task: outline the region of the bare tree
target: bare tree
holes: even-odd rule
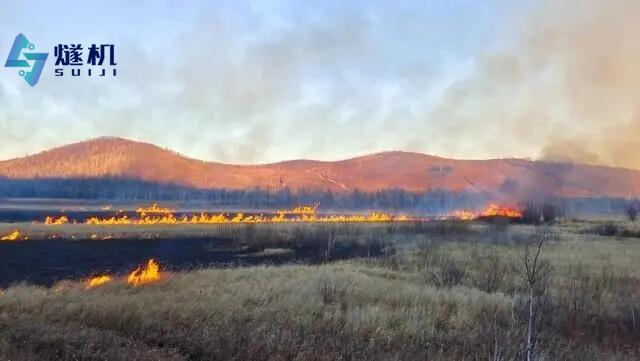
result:
[[[638,209],[638,205],[632,202],[630,202],[625,210],[626,214],[630,221],[634,222],[637,218],[639,210]]]
[[[333,227],[330,227],[328,231],[327,246],[325,253],[325,259],[328,263],[332,255],[335,245],[338,232],[337,228]]]
[[[549,285],[551,267],[548,262],[541,259],[541,252],[544,244],[552,238],[552,233],[549,225],[538,228],[532,235],[525,245],[521,259],[520,275],[524,282],[528,292],[528,306],[527,325],[525,343],[526,360],[530,361],[534,360],[534,352],[536,347],[540,329],[544,315],[540,306],[544,298],[546,298]]]

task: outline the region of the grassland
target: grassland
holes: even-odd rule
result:
[[[528,350],[534,360],[638,360],[640,356],[640,239],[634,237],[638,225],[619,219],[562,222],[551,227],[537,226],[448,222],[365,225],[276,225],[175,229],[147,227],[143,232],[162,235],[177,233],[235,236],[239,244],[263,244],[279,252],[309,244],[328,249],[344,241],[373,245],[377,256],[307,265],[263,266],[228,269],[203,269],[190,272],[166,274],[160,282],[134,288],[118,281],[87,290],[81,282],[65,281],[48,288],[22,284],[9,287],[0,294],[0,359],[13,360],[133,360],[515,360],[525,358]],[[526,278],[525,251],[540,244],[539,272],[532,287]],[[97,232],[135,232],[131,229],[82,229],[70,224],[59,229],[60,233],[79,235]],[[600,232],[611,223],[616,230],[612,234]],[[43,230],[32,225],[24,231],[36,234]]]

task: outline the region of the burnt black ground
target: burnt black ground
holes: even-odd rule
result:
[[[159,239],[73,240],[69,239],[31,240],[15,242],[0,242],[0,288],[5,288],[12,284],[24,282],[32,284],[50,286],[60,280],[81,280],[93,275],[106,273],[120,275],[125,275],[152,258],[160,264],[162,269],[176,271],[207,267],[232,267],[265,264],[277,265],[287,263],[297,263],[314,264],[325,260],[323,249],[308,247],[280,255],[258,256],[254,254],[261,249],[235,249],[228,240],[220,238],[166,238]],[[336,246],[331,259],[342,259],[362,256],[366,255],[366,251],[354,244]]]

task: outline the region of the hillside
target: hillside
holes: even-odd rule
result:
[[[437,189],[495,193],[521,197],[535,195],[578,196],[612,196],[619,197],[640,196],[640,171],[611,167],[554,163],[516,159],[470,160],[456,160],[409,152],[386,152],[333,162],[297,160],[261,165],[235,165],[191,159],[153,145],[119,138],[104,137],[88,141],[67,145],[30,156],[0,162],[0,176],[13,179],[123,177],[151,182],[176,184],[189,187],[208,189],[214,188],[243,189],[259,187],[272,189],[299,188],[339,191],[363,190],[370,191],[392,188],[400,188],[410,191]]]

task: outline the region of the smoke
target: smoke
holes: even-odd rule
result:
[[[632,0],[547,0],[503,7],[490,2],[422,2],[400,2],[392,7],[385,1],[361,3],[321,2],[308,7],[285,1],[261,8],[260,2],[242,1],[199,4],[186,13],[165,3],[149,2],[132,9],[128,2],[116,2],[111,12],[97,12],[87,3],[73,5],[97,16],[105,24],[118,23],[96,39],[97,33],[83,32],[85,38],[77,39],[77,31],[47,24],[51,16],[37,6],[14,5],[11,18],[25,21],[0,24],[4,34],[26,32],[44,46],[62,41],[116,42],[120,76],[116,79],[55,79],[47,68],[36,88],[27,89],[15,73],[6,69],[0,75],[0,131],[4,137],[0,159],[102,135],[115,135],[159,144],[196,158],[237,163],[252,163],[297,158],[338,159],[384,150],[410,150],[457,158],[532,157],[548,160],[614,165],[640,169],[640,136],[640,65],[640,2]],[[59,12],[55,24],[75,24],[79,28],[92,28],[71,12]],[[1,38],[0,53],[7,53],[11,38]],[[140,12],[149,15],[142,18],[129,19]]]
[[[507,49],[488,52],[477,57],[473,75],[456,83],[447,91],[445,99],[432,116],[450,125],[444,131],[442,147],[457,150],[468,146],[483,150],[494,148],[499,153],[516,155],[524,149],[544,160],[579,162],[619,166],[640,169],[640,136],[640,94],[638,87],[640,80],[640,20],[640,2],[629,0],[599,1],[595,0],[579,1],[550,0],[537,4],[535,13],[508,23],[512,34]],[[472,131],[476,138],[469,144],[458,144],[457,139],[468,139],[464,134]]]

